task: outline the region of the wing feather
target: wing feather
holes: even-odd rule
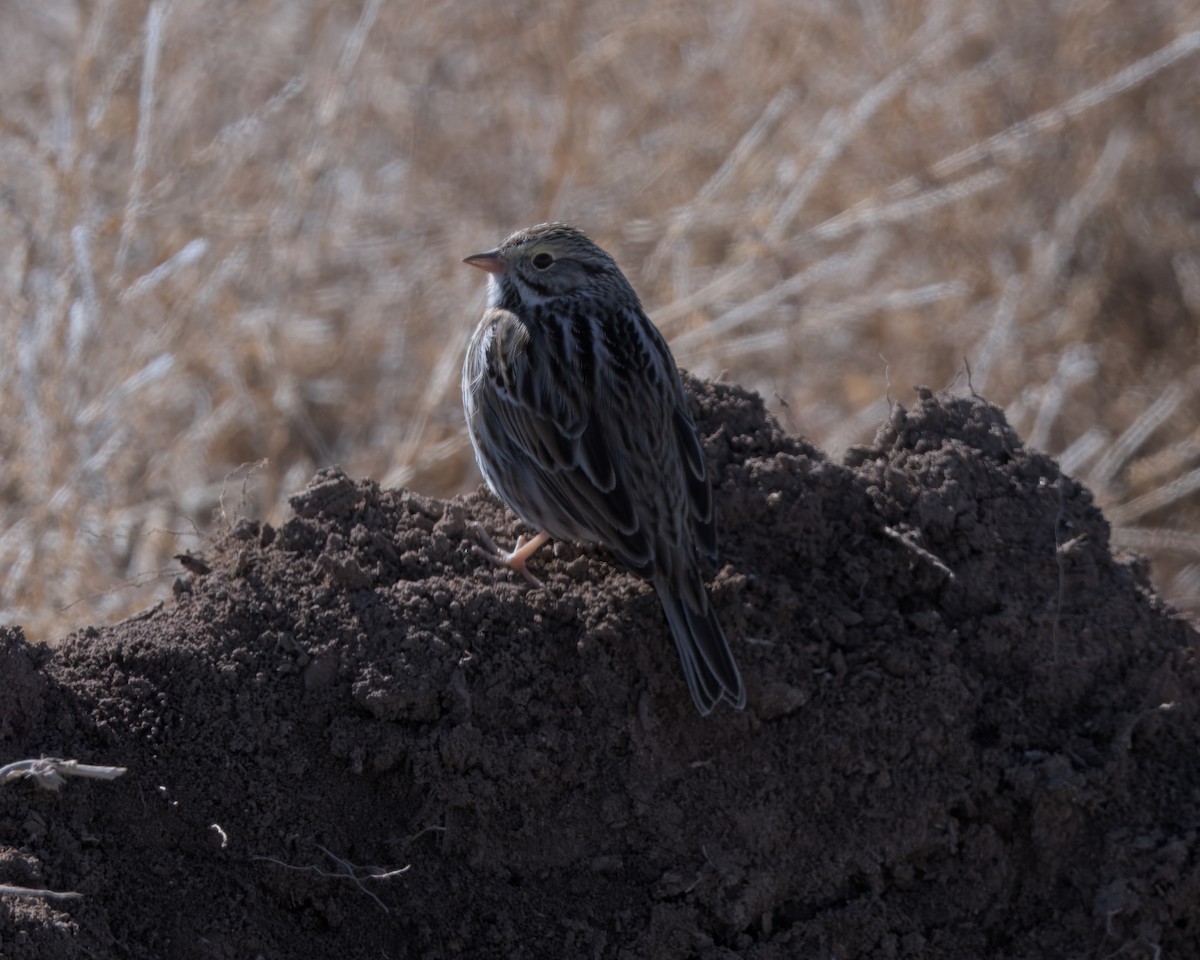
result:
[[[698,546],[707,558],[715,564],[717,558],[716,534],[711,485],[708,476],[706,460],[695,425],[685,407],[676,406],[673,412],[673,429],[685,468],[683,472]]]
[[[561,366],[543,362],[524,325],[512,313],[497,308],[489,314],[492,336],[482,344],[487,349],[472,387],[477,394],[469,412],[474,445],[488,452],[479,462],[493,488],[525,521],[562,539],[601,542],[610,548],[627,568],[646,579],[653,576],[655,550],[628,479],[630,473],[610,429],[595,403],[580,395],[581,383],[565,380]]]
[[[514,313],[497,307],[489,312],[490,336],[483,341],[474,390],[489,396],[477,396],[469,412],[473,442],[488,453],[479,460],[491,486],[525,521],[557,538],[602,543],[633,573],[652,580],[671,556],[687,555],[691,542],[709,556],[715,556],[715,528],[706,461],[675,369],[664,377],[622,376],[619,384],[575,376],[561,358],[552,358]],[[690,534],[669,520],[676,494],[686,497]],[[640,336],[660,337],[642,314]],[[627,411],[656,418],[655,422],[629,423]]]

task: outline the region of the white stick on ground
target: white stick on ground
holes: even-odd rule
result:
[[[41,787],[52,790],[57,790],[66,783],[66,777],[73,776],[106,780],[112,780],[127,772],[127,768],[121,767],[83,764],[75,760],[65,760],[57,758],[39,758],[41,759],[17,761],[0,767],[0,785],[19,779],[31,778]]]
[[[0,895],[8,895],[27,898],[43,898],[57,900],[82,898],[84,896],[77,892],[62,892],[43,889],[26,888],[0,884]]]

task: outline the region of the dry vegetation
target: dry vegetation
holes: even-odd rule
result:
[[[169,589],[174,553],[203,546],[203,531],[243,510],[276,517],[314,468],[329,463],[429,493],[450,494],[477,482],[458,408],[458,362],[481,303],[482,278],[458,261],[517,227],[553,217],[575,220],[616,254],[686,366],[759,388],[785,423],[834,452],[863,438],[915,382],[966,389],[965,356],[975,390],[1004,405],[1019,431],[1097,489],[1124,542],[1153,554],[1161,588],[1186,609],[1200,594],[1200,20],[1193,0],[807,2],[696,0],[656,3],[477,3],[19,0],[6,6],[0,44],[0,383],[0,617],[44,638],[128,612]]]

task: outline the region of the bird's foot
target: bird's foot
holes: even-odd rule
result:
[[[497,565],[504,566],[521,574],[532,587],[539,587],[543,584],[527,569],[526,561],[551,538],[548,533],[541,532],[531,538],[521,535],[512,551],[506,551],[499,547],[482,525],[477,522],[471,525],[476,537],[481,541],[481,545],[474,545],[474,551]]]

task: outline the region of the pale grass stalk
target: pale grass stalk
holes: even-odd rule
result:
[[[160,380],[172,371],[176,361],[172,354],[159,354],[132,373],[126,375],[120,383],[116,384],[86,407],[77,418],[77,426],[86,428],[102,424],[106,427],[121,419],[124,405],[138,392],[147,386]]]
[[[197,151],[192,163],[199,164],[211,162],[220,157],[227,160],[230,155],[237,156],[243,153],[260,139],[268,126],[268,122],[289,103],[306,90],[308,81],[304,75],[296,75],[287,80],[282,86],[263,106],[249,114],[225,125],[206,146]]]
[[[1004,414],[1005,418],[1012,428],[1019,434],[1023,433],[1027,419],[1035,415],[1037,409],[1040,404],[1040,386],[1025,385],[1020,388],[1017,394],[1004,408]]]
[[[50,514],[55,514],[65,510],[74,492],[75,486],[73,482],[68,481],[58,486],[50,496],[47,502]]]
[[[1004,415],[1009,424],[1023,437],[1028,438],[1034,428],[1032,422],[1042,416],[1044,422],[1046,415],[1044,411],[1048,403],[1056,413],[1060,408],[1064,394],[1058,381],[1062,376],[1063,355],[1060,353],[1057,358],[1055,373],[1047,380],[1039,384],[1026,383],[1004,409]]]
[[[1009,274],[1003,282],[1000,295],[985,334],[978,342],[971,357],[971,387],[981,394],[986,394],[993,373],[1003,360],[1012,360],[1020,354],[1014,354],[1019,348],[1019,339],[1017,335],[1016,314],[1026,282],[1019,274]]]
[[[764,271],[764,267],[752,260],[730,268],[721,270],[707,283],[683,297],[676,298],[669,303],[653,310],[652,316],[655,323],[666,336],[672,327],[689,314],[703,310],[713,303],[735,299],[737,290]]]
[[[572,71],[581,74],[590,74],[620,59],[631,38],[667,33],[672,29],[674,18],[686,13],[685,8],[655,7],[646,6],[638,9],[638,15],[622,21],[615,21],[594,44],[579,54],[571,64]]]
[[[684,226],[690,218],[690,212],[711,201],[732,182],[736,171],[758,151],[786,113],[794,106],[798,95],[791,87],[785,87],[776,93],[756,120],[742,136],[718,169],[696,193],[691,200],[680,212],[680,225]]]
[[[942,34],[944,16],[940,15],[930,19],[915,36],[909,48],[917,51],[908,60],[859,96],[848,110],[838,112],[820,125],[825,134],[814,138],[819,147],[812,162],[801,174],[780,205],[765,233],[766,243],[777,244],[783,241],[797,214],[808,200],[813,190],[837,159],[879,109],[903,90],[919,72],[949,56],[976,27],[978,18],[973,17],[956,29]]]
[[[249,257],[248,244],[239,244],[223,255],[219,262],[208,270],[197,287],[193,291],[190,297],[191,304],[200,315],[209,313],[219,292],[228,288],[232,281],[244,274]],[[176,319],[167,319],[172,330],[184,322],[181,317]]]
[[[144,181],[149,161],[155,99],[155,82],[161,50],[165,13],[164,4],[156,0],[150,4],[145,22],[143,64],[138,106],[139,112],[129,190],[120,235],[114,269],[117,277],[122,275],[143,202]]]
[[[1200,533],[1162,528],[1115,526],[1111,534],[1111,542],[1116,546],[1134,550],[1158,553],[1167,551],[1196,556],[1200,556]]]
[[[745,132],[729,153],[719,168],[699,189],[687,203],[673,214],[660,242],[648,259],[646,270],[648,276],[655,276],[671,250],[677,247],[682,236],[692,224],[695,210],[702,205],[712,201],[719,192],[732,181],[735,172],[758,150],[788,109],[792,107],[796,99],[795,90],[785,86],[775,94],[752,125]]]
[[[1192,432],[1154,452],[1144,454],[1130,464],[1130,484],[1140,486],[1145,481],[1149,481],[1166,476],[1175,476],[1200,458],[1200,428],[1196,428]]]
[[[845,298],[837,303],[818,308],[811,308],[802,314],[800,326],[808,337],[827,334],[842,327],[849,321],[877,313],[897,312],[948,300],[962,299],[968,291],[966,284],[950,281],[908,289],[902,288],[890,288],[858,297]]]
[[[84,225],[76,225],[71,232],[71,244],[75,262],[77,276],[83,296],[73,304],[69,312],[69,321],[67,341],[68,347],[67,360],[70,367],[76,365],[85,346],[91,338],[98,319],[99,303],[95,282],[91,253],[92,231]]]
[[[1200,564],[1192,563],[1187,565],[1172,578],[1167,595],[1173,606],[1187,611],[1195,611],[1200,608]]]
[[[112,55],[107,59],[107,68],[104,78],[96,87],[96,92],[89,102],[85,120],[85,128],[87,132],[92,132],[101,125],[108,113],[114,97],[133,69],[138,59],[137,48],[132,45],[120,54]],[[84,147],[89,144],[85,139]]]
[[[357,23],[345,41],[336,71],[334,81],[327,90],[317,110],[318,123],[322,126],[328,125],[338,113],[369,32],[376,21],[382,4],[382,0],[366,0]]]
[[[1094,378],[1099,368],[1093,347],[1081,344],[1065,349],[1060,356],[1058,367],[1054,375],[1040,390],[1040,402],[1036,410],[1034,422],[1025,439],[1026,445],[1032,448],[1042,450],[1047,448],[1050,438],[1050,433],[1061,412],[1064,401],[1072,388]]]
[[[422,444],[413,450],[406,450],[402,455],[401,460],[385,477],[382,482],[383,487],[406,487],[416,475],[429,470],[445,462],[453,460],[465,452],[469,453],[469,443],[465,433],[457,433],[440,441]]]
[[[1107,431],[1098,427],[1091,427],[1069,444],[1057,457],[1061,471],[1065,474],[1073,474],[1081,470],[1108,446],[1111,438]]]
[[[201,237],[190,241],[168,259],[130,285],[119,294],[118,299],[121,303],[127,303],[140,297],[151,291],[183,268],[199,261],[209,249],[209,242]]]
[[[1153,403],[1143,411],[1102,456],[1088,476],[1088,482],[1100,492],[1106,492],[1113,486],[1114,478],[1154,432],[1173,415],[1176,410],[1193,392],[1180,381],[1176,380],[1168,384]]]
[[[416,404],[416,411],[408,416],[398,452],[398,466],[389,472],[389,476],[409,478],[415,471],[415,465],[421,462],[426,442],[426,430],[430,418],[459,387],[462,362],[468,340],[472,332],[468,324],[460,324],[454,328],[454,334],[447,338],[429,379],[428,389],[422,392]]]
[[[1145,82],[1160,72],[1200,50],[1200,31],[1192,31],[1181,36],[1157,51],[1132,63],[1104,81],[1085,90],[1060,104],[1025,119],[986,139],[954,153],[931,166],[928,172],[938,178],[948,177],[983,160],[1006,154],[1011,156],[1013,148],[1030,138],[1057,130],[1067,121]],[[915,178],[906,178],[889,188],[889,194],[904,196],[919,190],[920,182]]]
[[[163,353],[153,358],[123,380],[118,386],[111,402],[114,406],[126,403],[136,393],[155,383],[159,382],[173,370],[176,364],[175,355]]]
[[[75,155],[76,139],[74,133],[74,120],[70,92],[70,73],[64,65],[54,65],[49,68],[47,82],[50,98],[50,113],[53,118],[52,125],[51,146],[58,170],[63,172],[70,171],[75,165]]]
[[[792,351],[791,337],[786,329],[776,328],[744,335],[728,340],[701,344],[698,349],[686,354],[679,354],[679,363],[685,367],[703,373],[719,373],[729,361],[755,355],[774,354],[778,351]]]
[[[0,533],[0,601],[0,623],[11,624],[20,622],[20,612],[12,608],[23,593],[28,575],[36,553],[35,548],[37,533],[33,518],[29,516],[13,518],[10,511],[5,511],[5,527]]]
[[[271,393],[271,400],[275,410],[295,426],[307,445],[313,450],[320,463],[331,463],[336,459],[328,444],[311,417],[306,399],[308,395],[306,383],[292,373],[278,377],[274,388]]]
[[[99,442],[98,448],[81,461],[78,473],[69,484],[69,488],[73,490],[81,484],[93,480],[100,481],[100,476],[122,451],[128,441],[135,435],[126,426],[114,426],[109,422],[111,429],[103,432],[98,431],[93,437],[93,442]]]
[[[816,242],[825,243],[843,238],[860,229],[875,228],[888,224],[910,221],[940,207],[958,203],[978,193],[993,189],[1008,179],[1008,173],[992,168],[951,184],[931,189],[890,204],[870,205],[849,209],[798,235],[791,243],[805,245]]]
[[[1032,282],[1031,298],[1040,303],[1050,295],[1050,285],[1061,275],[1063,268],[1075,249],[1076,236],[1085,222],[1105,200],[1110,198],[1118,175],[1129,155],[1133,140],[1126,131],[1114,131],[1109,136],[1105,146],[1081,189],[1056,209],[1052,230],[1048,234],[1035,237],[1031,246]]]
[[[104,37],[109,18],[115,5],[115,0],[96,0],[90,5],[87,26],[80,45],[80,50],[76,60],[78,64],[89,65],[99,56],[101,43]]]
[[[41,381],[40,362],[44,354],[37,324],[27,319],[18,326],[16,357],[18,390],[21,400],[25,428],[29,434],[30,442],[35,450],[44,451],[48,449],[52,426],[43,410],[39,388]],[[33,457],[28,477],[34,488],[33,495],[38,497],[50,482],[50,466],[47,456]]]
[[[725,312],[708,324],[698,329],[686,332],[672,338],[672,344],[687,350],[697,339],[725,335],[777,308],[785,301],[795,296],[816,283],[828,281],[864,260],[870,263],[876,262],[883,251],[886,242],[877,235],[873,240],[853,252],[827,257],[753,298]]]
[[[211,394],[206,391],[199,391],[201,396],[207,407],[201,416],[196,417],[189,425],[180,445],[184,449],[196,449],[198,458],[202,460],[206,457],[208,449],[217,438],[226,434],[229,429],[249,415],[253,411],[242,391],[235,392],[214,405]]]
[[[1200,490],[1200,468],[1195,468],[1187,473],[1173,479],[1150,492],[1127,502],[1110,506],[1105,512],[1110,522],[1115,526],[1124,526],[1146,515],[1174,504]]]
[[[0,302],[14,304],[20,301],[29,271],[31,252],[29,239],[10,234],[6,239],[11,242],[11,250],[0,266],[3,288],[0,292]],[[11,351],[0,351],[0,371],[7,371],[12,359]]]

